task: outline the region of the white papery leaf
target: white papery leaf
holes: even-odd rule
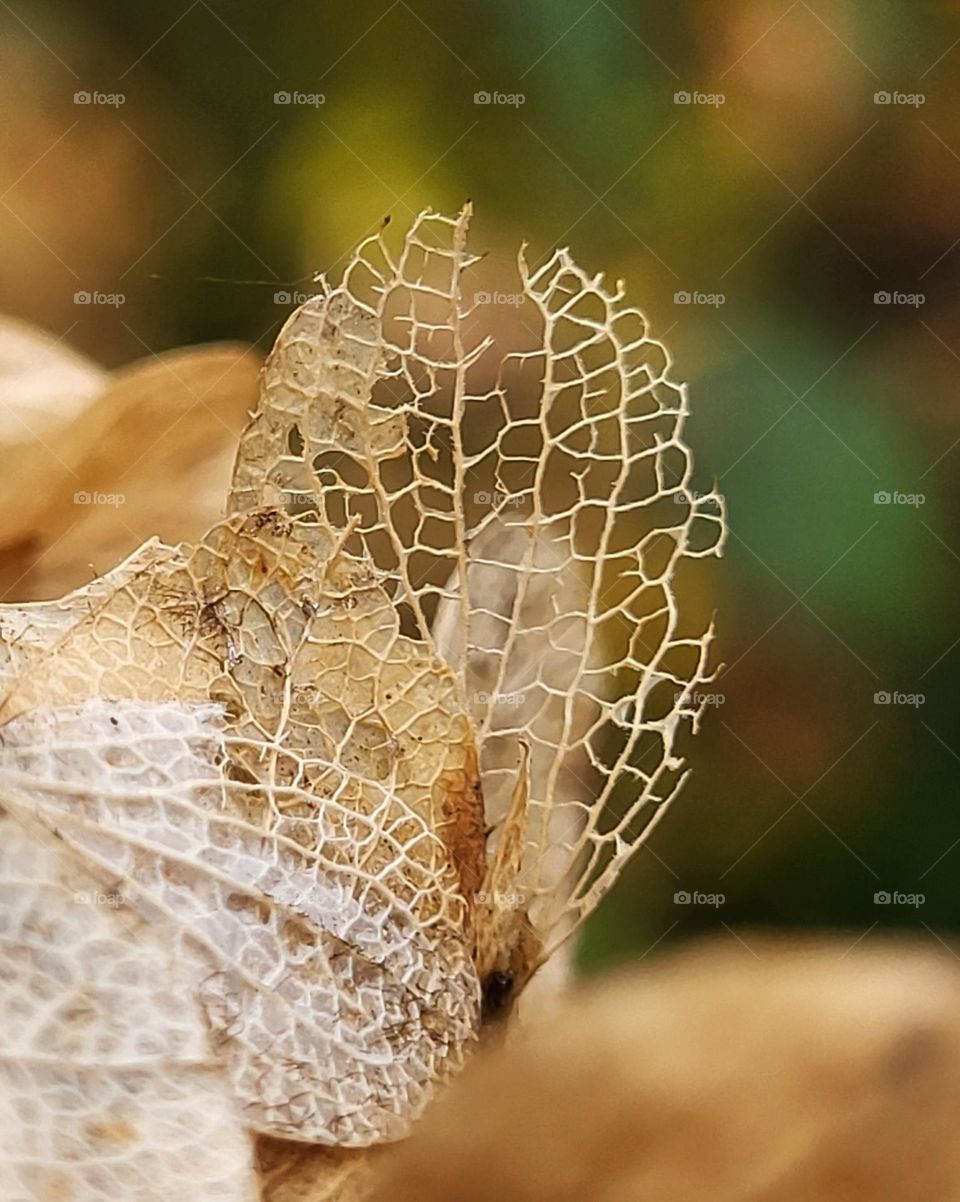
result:
[[[464,719],[445,703],[451,690],[445,671],[431,668],[397,631],[396,616],[376,585],[348,564],[315,559],[319,534],[274,515],[220,528],[189,558],[158,546],[139,574],[120,568],[117,581],[57,643],[53,660],[24,665],[6,700],[1,789],[17,815],[42,821],[110,881],[120,881],[142,917],[171,947],[201,1005],[252,1128],[344,1147],[401,1137],[436,1085],[458,1067],[478,1025],[479,989],[468,946],[465,896],[444,838],[462,827],[470,755]],[[345,689],[344,653],[356,669],[353,684]],[[384,722],[400,714],[392,747]],[[138,631],[134,649],[121,634],[126,626]],[[322,615],[319,591],[326,574],[330,579]]]
[[[128,908],[122,895],[107,889],[53,838],[0,812],[0,1195],[5,1202],[44,1202],[51,1198],[76,1202],[168,1202],[172,1198],[190,1198],[192,1202],[252,1202],[256,1196],[250,1140],[223,1067],[213,1053],[199,1006],[184,987],[170,948]]]

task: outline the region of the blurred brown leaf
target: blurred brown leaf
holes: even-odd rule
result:
[[[801,1202],[917,1202],[960,1197],[960,1153],[953,1134],[960,1097],[960,976],[952,959],[902,947],[844,954],[849,944],[778,945],[748,938],[752,951],[716,947],[685,954],[652,973],[629,975],[565,1001],[552,1018],[475,1062],[401,1149],[376,1198],[381,1202],[474,1202],[496,1197],[521,1202],[639,1202],[650,1200]]]
[[[3,389],[4,404],[0,412],[0,444],[6,450],[55,436],[58,430],[78,415],[105,386],[108,376],[106,371],[45,331],[12,317],[0,315],[0,383]]]
[[[299,1143],[261,1136],[257,1142],[257,1159],[263,1202],[361,1202],[368,1197],[374,1173],[384,1159],[384,1149],[376,1148],[351,1150]]]
[[[60,596],[110,569],[155,534],[170,544],[195,539],[219,517],[239,433],[256,401],[261,356],[243,345],[217,344],[151,356],[111,374],[97,397],[55,433],[22,447],[0,484],[0,503],[4,517],[0,533],[0,594],[11,599],[30,600]]]

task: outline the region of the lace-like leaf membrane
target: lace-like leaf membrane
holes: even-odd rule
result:
[[[251,1147],[227,1076],[211,1050],[200,1006],[185,989],[170,948],[134,914],[117,907],[117,895],[103,893],[101,883],[58,843],[0,814],[0,1195],[7,1202],[62,1198],[109,1202],[122,1198],[190,1198],[202,1202],[254,1202]]]
[[[123,896],[127,938],[171,955],[188,1005],[197,1004],[249,1128],[349,1149],[403,1137],[437,1085],[457,1069],[487,1014],[500,1009],[592,909],[683,782],[679,734],[698,721],[711,632],[684,630],[675,581],[682,560],[720,553],[724,527],[719,498],[692,493],[684,389],[669,380],[669,358],[638,314],[560,251],[534,272],[520,259],[523,319],[508,350],[481,334],[472,307],[466,209],[457,219],[423,213],[396,250],[384,234],[363,243],[335,289],[326,285],[288,320],[264,369],[259,406],[241,440],[225,519],[193,548],[149,543],[116,570],[62,601],[2,610],[2,802],[25,844],[32,877],[86,875]],[[118,1083],[107,1062],[89,1104],[107,1106]],[[135,1137],[157,1153],[146,1126]]]

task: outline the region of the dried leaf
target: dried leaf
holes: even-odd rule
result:
[[[122,895],[109,891],[53,838],[0,812],[0,1189],[5,1202],[60,1198],[76,1202],[113,1202],[120,1198],[160,1202],[186,1196],[197,1202],[253,1202],[252,1150],[227,1079],[212,1051],[199,1007],[184,988],[170,947],[125,905]]]
[[[89,581],[94,572],[106,572],[150,537],[159,536],[168,541],[195,540],[220,516],[237,436],[255,403],[260,357],[242,346],[214,345],[152,357],[113,373],[84,408],[52,438],[23,447],[0,488],[0,506],[6,516],[0,534],[3,555],[0,592],[14,590],[23,599],[58,596]]]
[[[263,1202],[364,1202],[369,1196],[389,1149],[339,1149],[262,1137],[258,1140],[257,1155]]]
[[[80,415],[106,384],[107,372],[45,331],[7,316],[0,318],[0,382],[3,388],[4,404],[0,414],[0,444],[6,452],[44,440],[56,441],[61,430]]]
[[[331,534],[264,512],[216,528],[190,557],[158,546],[148,565],[90,609],[45,657],[22,669],[2,708],[5,736],[4,798],[19,800],[13,812],[36,816],[112,880],[121,880],[150,922],[178,947],[182,969],[197,991],[251,1127],[348,1147],[400,1137],[424,1106],[434,1085],[458,1068],[477,1023],[477,982],[467,949],[469,877],[483,850],[469,726],[453,707],[451,674],[400,634],[395,611],[366,568],[337,556]]]
[[[449,660],[478,734],[484,792],[497,819],[507,810],[523,740],[530,745],[530,784],[523,869],[506,904],[517,911],[512,950],[486,948],[480,953],[481,977],[494,970],[524,980],[592,909],[682,781],[679,730],[697,718],[696,686],[706,679],[710,633],[682,630],[675,577],[683,560],[720,552],[723,535],[721,498],[692,492],[690,455],[683,441],[687,393],[670,380],[668,353],[649,334],[643,316],[578,268],[564,250],[533,271],[520,254],[518,282],[538,325],[534,344],[506,356],[472,327],[462,278],[476,260],[465,248],[469,207],[456,219],[423,213],[394,255],[382,234],[361,245],[337,288],[325,288],[290,318],[266,364],[261,407],[240,443],[230,507],[239,511],[279,503],[291,514],[318,512],[344,533],[347,550],[371,556],[398,608],[407,632]],[[557,788],[571,772],[579,778],[576,790]]]
[[[475,260],[465,249],[468,209],[455,219],[421,214],[395,254],[382,236],[362,245],[337,288],[326,286],[289,319],[264,369],[260,404],[241,440],[225,521],[176,548],[153,539],[108,575],[58,601],[1,610],[0,798],[24,829],[51,832],[100,884],[121,889],[139,919],[172,954],[252,1130],[340,1149],[325,1159],[318,1187],[337,1197],[366,1188],[347,1150],[399,1139],[468,1054],[484,1020],[509,1013],[517,994],[608,888],[683,780],[679,734],[700,716],[693,690],[706,678],[710,632],[684,629],[676,584],[682,562],[720,552],[724,522],[717,498],[695,496],[683,433],[686,393],[668,380],[669,359],[638,313],[577,268],[564,250],[534,271],[520,257],[520,287],[536,316],[532,344],[500,354],[473,324],[462,278]],[[294,1153],[284,1188],[294,1189],[311,1157]]]

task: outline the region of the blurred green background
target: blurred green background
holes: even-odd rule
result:
[[[423,206],[455,211],[469,195],[477,210],[472,246],[505,257],[525,238],[533,261],[567,243],[585,267],[624,279],[691,386],[693,443],[704,488],[716,477],[727,500],[731,530],[726,560],[703,578],[718,616],[722,698],[689,751],[694,773],[678,804],[590,925],[582,955],[589,966],[642,955],[708,929],[750,948],[751,927],[843,928],[851,945],[890,926],[910,926],[932,941],[960,927],[960,733],[954,684],[960,649],[957,615],[960,326],[957,299],[960,233],[960,20],[945,3],[820,0],[679,0],[669,5],[611,0],[495,0],[472,6],[429,0],[357,0],[349,5],[257,0],[73,0],[69,3],[14,0],[0,9],[0,305],[112,365],[177,345],[230,337],[269,346],[291,305],[275,294],[307,290],[313,271],[335,273],[345,254],[388,214],[401,224]],[[77,288],[125,293],[123,310],[76,309]],[[122,104],[75,102],[75,92],[123,96]],[[878,704],[877,693],[912,698]]]

